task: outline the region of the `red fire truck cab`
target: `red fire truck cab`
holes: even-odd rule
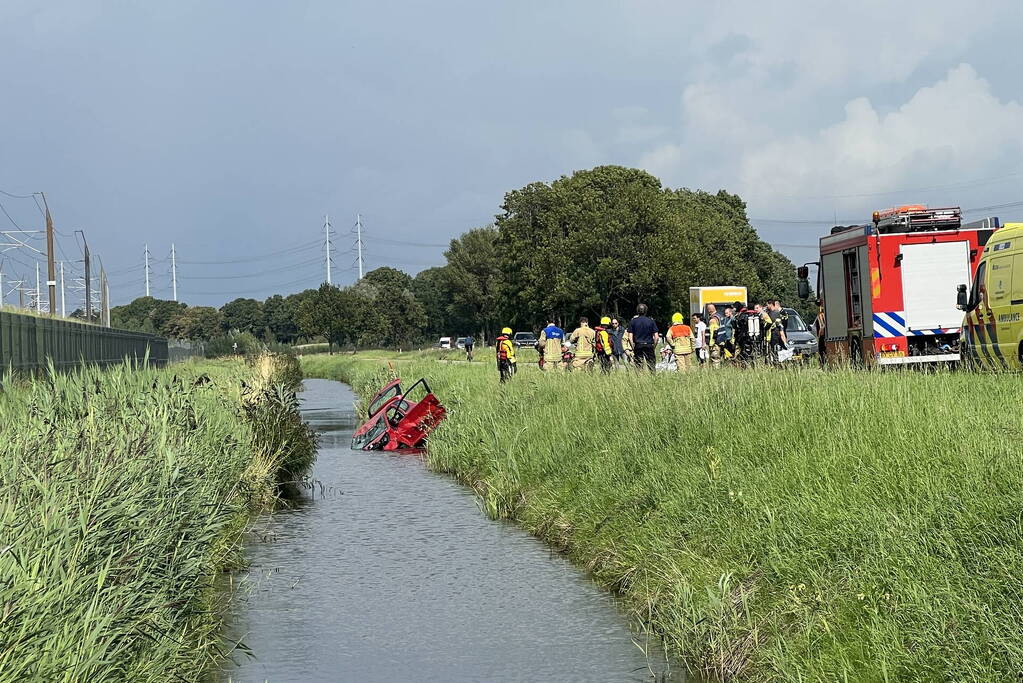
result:
[[[833,227],[830,234],[820,238],[817,289],[822,315],[818,322],[821,350],[829,361],[847,360],[854,364],[891,365],[958,361],[962,311],[957,308],[956,293],[958,284],[971,281],[987,240],[998,225],[998,218],[989,218],[963,225],[959,207],[931,209],[916,204],[875,212],[871,224]],[[800,268],[800,296],[808,295],[807,267]]]

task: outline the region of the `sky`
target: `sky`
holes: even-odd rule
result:
[[[236,297],[300,291],[325,280],[324,216],[329,213],[334,242],[332,280],[345,285],[357,278],[352,228],[362,215],[365,268],[390,265],[412,273],[441,263],[449,239],[493,220],[506,191],[605,163],[645,168],[670,186],[739,193],[761,235],[797,263],[812,260],[815,241],[835,223],[868,222],[871,210],[904,203],[963,206],[969,218],[1023,219],[1023,55],[1016,47],[1023,14],[1013,1],[728,2],[439,0],[433,3],[316,1],[120,2],[0,0],[0,191],[22,196],[44,191],[56,225],[59,259],[66,262],[68,309],[83,296],[71,286],[81,271],[81,234],[108,273],[114,305],[144,294],[144,249],[149,245],[153,296],[171,298],[170,249],[176,250],[179,299],[195,305],[218,305]],[[39,230],[44,225],[35,201],[0,194],[2,229]],[[21,246],[2,253],[6,301],[18,303],[10,283],[19,278],[34,286],[35,251]],[[28,244],[42,249],[41,233],[20,233]]]

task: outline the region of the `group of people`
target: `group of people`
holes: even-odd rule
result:
[[[657,346],[663,342],[662,355],[669,361],[673,361],[678,371],[685,371],[700,363],[718,369],[724,359],[745,365],[760,357],[770,362],[778,362],[787,344],[785,329],[788,317],[778,299],[750,306],[739,302],[726,306],[719,313],[717,305],[709,304],[703,314],[692,314],[688,320],[679,312],[673,313],[672,322],[663,338],[656,322],[648,316],[648,306],[639,303],[634,317],[624,327],[616,317],[605,316],[592,328],[587,317],[581,317],[575,330],[568,334],[550,318],[541,333],[536,348],[540,355],[539,366],[546,371],[599,368],[606,374],[617,366],[645,368],[655,372],[657,364]],[[505,382],[514,374],[517,367],[516,351],[510,328],[504,328],[497,340],[497,365],[501,382]]]

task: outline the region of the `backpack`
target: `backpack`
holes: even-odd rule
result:
[[[596,327],[595,350],[598,355],[609,355],[611,352],[610,343],[610,339],[608,336],[608,345],[605,345],[604,340],[604,336],[606,333],[603,327]]]
[[[497,354],[497,361],[507,361],[509,358],[508,349],[506,345],[507,337],[498,337]]]
[[[729,342],[733,339],[733,318],[726,317],[721,320],[720,325],[714,335],[714,342],[717,344],[723,344]]]

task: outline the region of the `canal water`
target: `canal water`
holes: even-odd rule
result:
[[[222,675],[223,681],[358,681],[362,682],[443,681],[684,681],[682,668],[668,666],[656,643],[629,629],[629,621],[610,596],[573,565],[512,524],[489,520],[480,511],[471,492],[450,478],[428,471],[417,456],[351,451],[355,396],[345,384],[324,380],[306,380],[302,401],[307,418],[321,433],[320,451],[311,475],[317,486],[305,491],[295,507],[260,518],[245,550],[250,567],[235,575],[228,638],[241,643]]]

